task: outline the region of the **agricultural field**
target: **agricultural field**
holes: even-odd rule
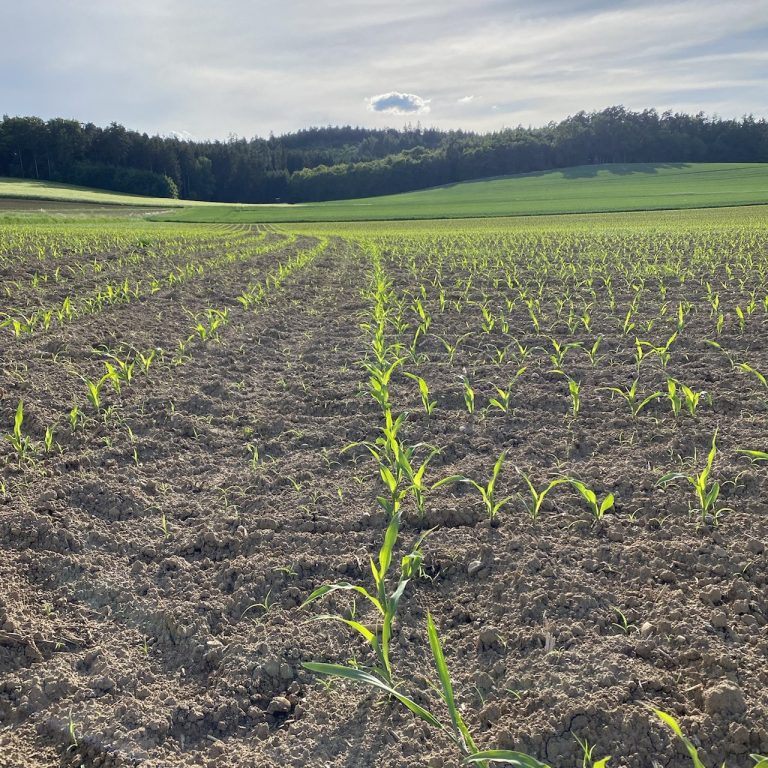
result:
[[[156,217],[165,221],[251,223],[275,223],[398,220],[576,214],[592,212],[637,211],[730,207],[768,204],[768,163],[662,163],[657,164],[610,164],[583,166],[458,183],[411,192],[357,199],[287,205],[226,205],[167,210]]]
[[[119,221],[0,224],[0,430],[0,764],[14,766],[328,766],[558,766],[627,766],[766,768],[768,745],[768,221],[759,209],[732,211],[457,222],[302,226],[175,224]]]

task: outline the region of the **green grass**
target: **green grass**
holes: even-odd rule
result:
[[[669,210],[768,204],[768,164],[634,164],[589,166],[468,182],[395,195],[343,201],[290,205],[230,205],[137,196],[41,181],[0,178],[0,214],[31,213],[36,201],[50,201],[50,206],[39,206],[55,213],[77,213],[77,204],[83,206],[82,214],[98,213],[92,206],[105,206],[105,210],[163,208],[164,212],[152,217],[158,220],[217,223],[303,223],[449,219]]]
[[[170,207],[212,205],[193,201],[183,201],[166,198],[157,198],[140,196],[57,183],[48,181],[0,177],[0,199],[53,201],[64,203],[84,203],[106,205],[153,207]]]
[[[156,217],[164,220],[200,222],[255,223],[275,223],[490,217],[623,211],[642,211],[768,204],[768,164],[635,164],[621,165],[584,166],[561,170],[468,182],[395,195],[354,200],[279,206],[226,206],[169,212]]]

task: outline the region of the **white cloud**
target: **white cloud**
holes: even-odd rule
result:
[[[386,114],[399,115],[424,114],[430,112],[429,101],[415,94],[403,93],[394,91],[370,97],[366,100],[370,111]]]
[[[473,95],[466,95],[468,96],[464,96],[457,99],[457,103],[460,104],[466,104],[471,103],[474,99],[475,101],[475,96]]]

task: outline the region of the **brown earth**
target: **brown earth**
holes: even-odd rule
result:
[[[9,431],[19,398],[26,404],[25,426],[38,443],[54,418],[63,452],[19,468],[8,443],[2,475],[7,489],[0,515],[0,766],[345,766],[458,766],[452,742],[369,690],[321,679],[301,668],[302,661],[371,663],[365,647],[340,624],[309,619],[350,605],[342,596],[302,610],[299,606],[317,586],[342,579],[370,586],[368,558],[378,552],[386,522],[374,499],[380,490],[373,461],[364,450],[341,452],[350,442],[375,438],[381,417],[360,365],[371,345],[360,325],[370,307],[371,262],[363,248],[334,239],[328,250],[286,280],[255,312],[243,309],[234,298],[271,265],[267,255],[56,330],[0,342],[4,372],[0,416]],[[437,526],[424,542],[424,577],[409,584],[399,611],[392,656],[405,692],[435,704],[426,681],[435,679],[425,628],[427,609],[435,616],[464,715],[480,746],[521,749],[557,766],[582,765],[576,736],[595,745],[594,756],[614,755],[610,765],[687,767],[689,759],[647,709],[656,706],[676,716],[709,765],[751,766],[750,752],[768,752],[768,481],[765,465],[751,465],[735,448],[766,448],[766,397],[758,382],[701,341],[709,317],[687,285],[673,286],[669,306],[685,295],[698,307],[673,350],[668,373],[707,393],[695,415],[674,420],[665,401],[657,400],[632,421],[624,404],[599,387],[629,385],[635,375],[633,344],[607,315],[595,311],[594,332],[567,336],[585,343],[601,332],[608,361],[594,369],[581,351],[569,351],[565,368],[582,386],[582,411],[570,420],[567,386],[541,351],[533,352],[512,396],[512,412],[486,410],[490,396],[519,366],[492,363],[492,347],[507,340],[498,328],[484,338],[478,307],[438,314],[417,361],[403,366],[427,379],[439,405],[427,423],[413,382],[397,374],[393,387],[396,410],[407,409],[406,436],[441,448],[426,474],[431,482],[453,473],[485,480],[501,450],[508,451],[500,480],[502,496],[524,491],[516,466],[540,482],[562,474],[577,476],[600,493],[616,493],[616,507],[597,525],[571,491],[555,489],[538,522],[528,519],[520,496],[513,496],[491,526],[468,484],[444,486],[429,496],[425,520],[408,507],[397,554],[404,554],[421,531]],[[70,435],[65,413],[84,391],[75,371],[96,375],[103,357],[91,349],[101,341],[171,347],[189,332],[189,313],[227,306],[230,318],[216,340],[194,342],[183,365],[165,362],[109,401],[116,407],[106,424],[91,412],[84,430]],[[720,451],[715,466],[728,510],[716,526],[689,514],[690,488],[678,481],[661,490],[655,482],[685,459],[699,470],[717,427]],[[768,369],[762,314],[750,318],[746,336],[729,324],[719,341],[762,371]],[[384,255],[397,298],[417,287],[398,259]],[[519,305],[510,315],[511,335],[541,345]],[[664,370],[648,362],[641,370],[641,392],[664,388]],[[451,365],[436,335],[454,338],[474,329]],[[462,393],[462,370],[476,386],[477,413],[467,414]],[[291,250],[312,248],[312,238],[299,238]],[[475,282],[476,300],[493,282]]]

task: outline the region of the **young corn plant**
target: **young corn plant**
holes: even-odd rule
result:
[[[405,376],[417,382],[419,389],[419,391],[426,418],[429,419],[432,413],[437,406],[437,400],[431,400],[430,392],[426,381],[421,377],[415,374],[407,372],[404,372]]]
[[[428,611],[427,620],[427,631],[429,643],[440,684],[430,686],[438,695],[448,713],[449,721],[445,722],[431,710],[419,704],[376,674],[359,668],[335,664],[305,663],[304,667],[316,673],[345,679],[377,689],[400,703],[427,724],[450,737],[462,757],[462,765],[473,765],[479,768],[489,768],[491,763],[501,763],[524,768],[549,768],[546,764],[527,754],[510,750],[480,750],[477,745],[463,718],[454,694],[453,685],[433,616]]]
[[[717,525],[721,514],[726,511],[733,511],[728,508],[718,508],[717,503],[721,488],[719,481],[710,481],[712,469],[717,453],[716,441],[717,435],[717,429],[713,436],[710,450],[704,468],[697,474],[688,475],[682,472],[670,472],[663,476],[656,484],[664,488],[673,480],[685,480],[693,487],[696,500],[698,506],[691,510],[699,512],[702,524],[706,524],[711,521],[713,525]]]
[[[50,454],[53,452],[54,444],[54,437],[55,425],[49,425],[46,429],[44,439],[44,445],[46,454]]]
[[[590,745],[586,738],[582,739],[577,736],[574,736],[582,752],[582,763],[581,768],[607,768],[607,764],[611,757],[605,757],[598,760],[593,759],[594,745]]]
[[[495,520],[496,516],[503,506],[512,498],[512,494],[498,499],[496,492],[496,486],[500,473],[501,469],[506,457],[506,452],[502,451],[497,460],[493,468],[491,476],[485,486],[476,481],[461,475],[455,475],[444,478],[433,485],[433,489],[450,482],[464,482],[475,488],[479,493],[486,511],[491,521]]]
[[[698,753],[698,751],[693,743],[687,738],[679,724],[673,716],[661,710],[651,708],[651,710],[659,719],[663,724],[667,726],[682,744],[685,748],[692,761],[694,768],[706,768]],[[750,757],[755,763],[754,768],[768,768],[768,757],[763,756],[756,754],[751,754]],[[725,768],[724,762],[721,768]]]
[[[313,591],[301,607],[305,607],[329,594],[341,591],[352,592],[362,596],[375,610],[379,620],[374,624],[365,624],[353,618],[332,614],[320,615],[313,620],[329,620],[345,624],[365,639],[373,653],[375,664],[370,670],[343,667],[339,665],[304,665],[311,670],[344,677],[348,676],[341,670],[350,670],[368,675],[371,679],[390,688],[394,687],[393,672],[390,656],[390,643],[393,626],[399,603],[410,580],[420,574],[423,555],[420,547],[430,531],[423,532],[416,541],[410,553],[402,558],[398,580],[393,590],[388,590],[387,579],[393,560],[393,552],[399,536],[401,517],[395,514],[390,520],[378,558],[378,563],[371,557],[370,566],[375,587],[370,591],[363,586],[344,582],[324,585]]]
[[[524,472],[518,469],[518,471],[524,480],[526,484],[528,492],[528,497],[524,501],[524,505],[532,521],[535,522],[539,519],[543,503],[547,495],[555,488],[568,482],[568,478],[556,478],[551,481],[540,490],[536,489],[528,475]]]
[[[694,416],[701,398],[706,392],[692,390],[691,388],[672,378],[667,379],[668,398],[675,418],[679,417],[684,404],[690,416]]]
[[[768,388],[768,380],[765,375],[758,370],[752,366],[745,362],[736,364],[736,368],[752,375],[756,378],[764,388]]]
[[[87,390],[86,395],[88,400],[93,406],[96,411],[100,412],[102,408],[102,404],[101,391],[104,384],[108,377],[106,376],[96,382],[86,378],[84,380]]]
[[[443,345],[448,356],[449,365],[453,363],[454,358],[458,351],[460,345],[465,339],[471,336],[471,332],[467,332],[459,337],[452,343],[442,337],[438,336],[437,337]]]
[[[30,437],[23,432],[24,409],[24,401],[20,399],[15,413],[13,431],[5,436],[7,441],[11,444],[15,452],[20,465],[26,461],[31,461],[34,453],[35,447],[34,443]]]
[[[614,496],[611,492],[605,496],[602,501],[599,500],[596,493],[581,481],[573,478],[568,478],[567,481],[586,503],[596,523],[603,519],[606,512],[613,508],[615,500]]]
[[[556,339],[553,337],[548,337],[549,340],[552,346],[552,353],[549,353],[549,359],[553,366],[557,370],[562,370],[566,355],[570,350],[578,348],[583,348],[583,344],[580,342],[570,342],[562,344]]]
[[[599,355],[599,351],[603,338],[602,334],[596,338],[591,347],[583,347],[584,351],[587,355],[591,365],[596,368],[603,356]]]
[[[469,414],[474,414],[475,408],[475,392],[466,376],[462,377],[463,394],[465,405]]]
[[[439,449],[430,446],[430,452],[423,461],[419,464],[412,461],[415,451],[420,445],[405,446],[401,443],[397,458],[398,463],[400,483],[407,493],[412,495],[419,515],[423,517],[426,513],[425,508],[426,495],[429,488],[424,481],[424,475],[427,467],[434,456],[439,453]]]
[[[600,389],[619,395],[627,404],[630,410],[633,420],[637,418],[641,411],[663,395],[660,391],[654,392],[642,399],[638,397],[637,391],[639,379],[635,378],[629,388],[611,387],[604,387]]]
[[[141,352],[137,352],[137,360],[140,366],[141,372],[146,375],[149,375],[150,368],[157,355],[158,351],[157,349],[151,349],[145,354]]]
[[[497,393],[497,397],[489,399],[489,407],[494,407],[506,413],[510,410],[510,401],[512,392],[517,380],[525,371],[526,366],[519,368],[516,372],[514,378],[505,389],[494,385],[494,388]]]
[[[580,410],[581,402],[580,391],[581,393],[581,383],[567,376],[568,380],[569,393],[571,400],[571,414],[574,420],[577,417]]]

